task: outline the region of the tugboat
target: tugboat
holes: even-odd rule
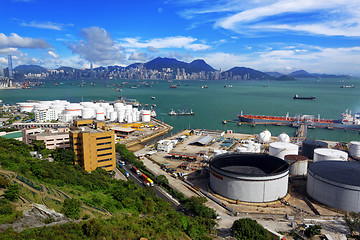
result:
[[[295,95],[294,95],[293,99],[298,100],[296,99],[303,100],[316,100],[316,97],[310,96],[312,97],[301,97],[297,94]]]
[[[167,114],[171,116],[176,116],[177,114],[173,109]]]
[[[155,96],[152,96],[151,99],[154,100],[156,99]]]

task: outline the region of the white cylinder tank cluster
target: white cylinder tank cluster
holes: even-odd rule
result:
[[[314,150],[314,162],[323,161],[334,160],[343,161],[347,161],[348,159],[348,153],[339,150],[333,149],[318,148]]]
[[[284,158],[284,160],[288,162],[290,165],[290,175],[295,176],[303,176],[307,175],[308,163],[308,158],[304,156],[298,155],[286,155]]]
[[[269,143],[271,139],[271,135],[270,131],[266,130],[262,131],[258,136],[258,140],[262,143]]]
[[[278,157],[282,159],[287,155],[293,154],[298,156],[299,146],[291,143],[281,142],[274,142],[269,144],[269,155]]]
[[[142,122],[150,122],[151,118],[151,111],[149,110],[142,110],[141,112]]]
[[[241,146],[240,146],[236,148],[236,152],[243,153],[260,153],[261,151],[261,145],[260,143],[256,143],[253,141],[249,141],[251,140],[247,141]]]
[[[351,141],[350,144],[349,149],[349,153],[351,157],[356,158],[360,158],[360,142],[358,141]]]

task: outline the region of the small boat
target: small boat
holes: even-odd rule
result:
[[[312,97],[301,97],[297,94],[295,95],[294,95],[293,99],[294,99],[298,100],[296,99],[303,100],[316,100],[316,97],[310,96]]]
[[[201,88],[208,88],[208,86],[206,85],[201,85]]]
[[[177,88],[177,85],[171,85],[170,88]]]
[[[173,109],[167,114],[171,116],[176,116],[177,114]]]
[[[354,85],[343,85],[339,88],[354,88]]]
[[[232,88],[232,85],[224,85],[224,88]]]
[[[116,88],[116,91],[121,92],[122,92],[122,89],[118,88]]]
[[[153,96],[150,98],[153,100],[157,99]]]
[[[130,89],[137,89],[139,87],[135,86],[131,86]]]

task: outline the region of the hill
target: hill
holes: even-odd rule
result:
[[[22,74],[22,75],[31,73],[34,74],[39,74],[47,72],[47,69],[43,67],[36,65],[19,65],[13,69],[13,71],[19,73],[17,74]]]
[[[300,70],[293,72],[288,75],[295,78],[337,78],[341,77],[348,78],[350,77],[347,75],[340,75],[328,74],[310,73],[304,70]]]
[[[267,74],[276,78],[283,76],[283,74],[278,72],[264,72]]]
[[[283,75],[281,76],[276,78],[277,81],[294,81],[297,79],[288,75]]]
[[[179,61],[173,58],[164,58],[158,57],[144,64],[144,67],[147,69],[162,71],[163,68],[169,68],[173,70],[181,69],[185,69],[186,73],[195,73],[203,71],[207,72],[210,71],[214,71],[214,69],[203,60],[194,60],[193,62],[189,63]]]
[[[249,68],[243,67],[235,67],[231,69],[223,73],[222,72],[222,76],[226,74],[225,73],[231,74],[234,78],[234,76],[238,76],[242,79],[260,79],[258,80],[265,79],[271,80],[275,79],[275,78],[263,72]]]

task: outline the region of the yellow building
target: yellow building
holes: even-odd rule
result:
[[[82,127],[70,131],[70,144],[75,153],[75,164],[78,164],[83,167],[86,171],[90,172],[94,170],[99,167],[103,168],[107,171],[112,171],[116,166],[115,143],[115,136],[113,131],[107,131],[96,129],[92,129],[88,127]]]

